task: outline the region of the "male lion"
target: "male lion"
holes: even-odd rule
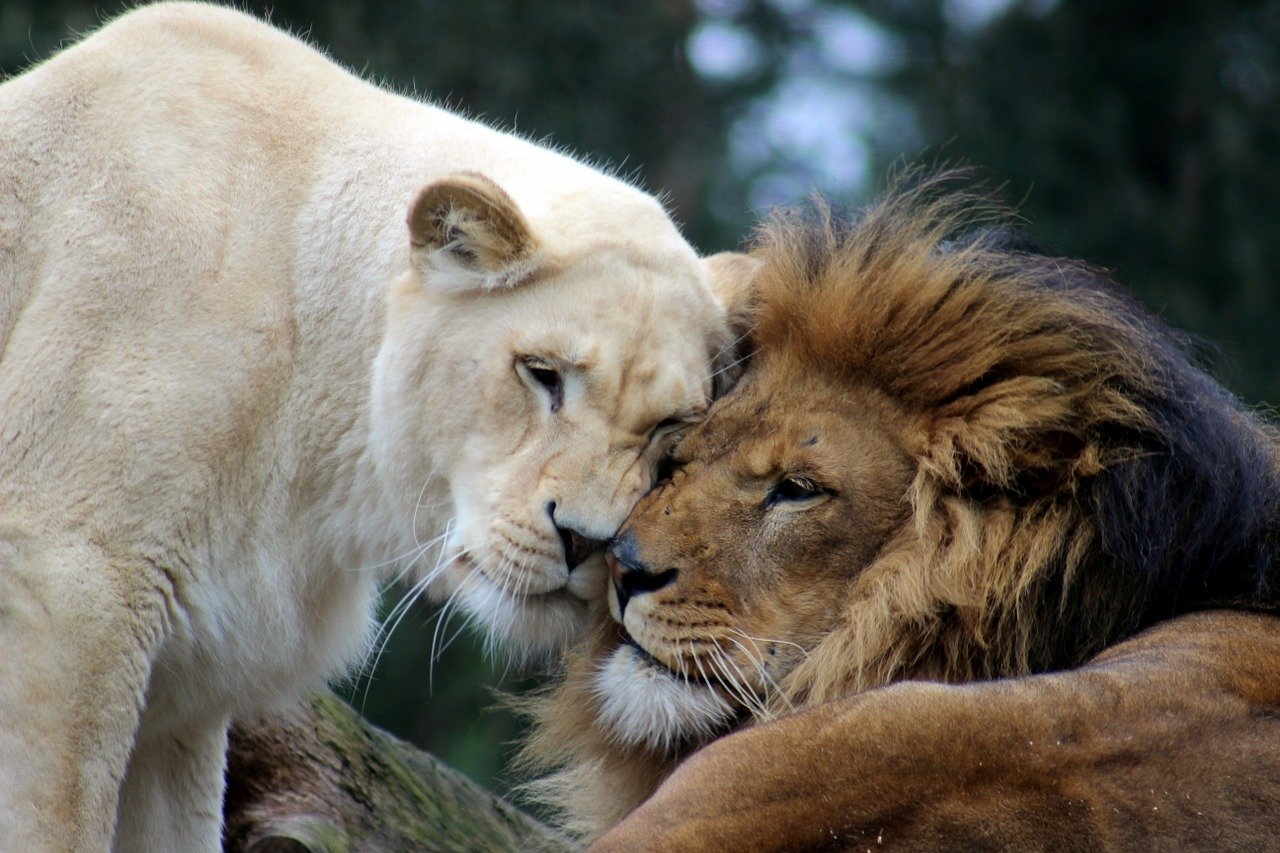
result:
[[[580,566],[593,541],[610,537],[647,486],[665,434],[705,411],[727,330],[700,263],[654,198],[565,156],[367,84],[297,40],[239,12],[198,4],[165,4],[139,9],[0,88],[0,744],[0,838],[9,849],[217,849],[227,719],[266,708],[344,668],[367,648],[377,583],[390,572],[416,570],[418,587],[437,597],[452,595],[498,639],[531,651],[556,646],[575,629],[605,577],[602,557]]]
[[[1280,479],[1276,433],[1191,362],[1177,337],[1083,264],[1037,255],[1006,232],[965,227],[964,204],[927,182],[846,222],[820,209],[812,222],[784,216],[762,230],[757,248],[752,362],[740,383],[679,441],[664,481],[641,501],[609,550],[613,588],[593,637],[571,659],[565,682],[533,708],[537,725],[523,757],[533,768],[561,770],[540,787],[586,835],[595,835],[634,809],[690,751],[729,731],[899,681],[912,681],[729,737],[693,759],[609,840],[679,850],[694,841],[733,848],[875,845],[877,820],[897,842],[1087,844],[1085,836],[1035,835],[1037,809],[1103,804],[1066,783],[1081,764],[1102,785],[1117,763],[1134,762],[1140,772],[1118,777],[1138,785],[1177,767],[1151,807],[1187,816],[1212,805],[1223,825],[1275,832],[1280,813],[1280,621],[1253,614],[1203,615],[1113,650],[1079,673],[961,688],[920,682],[966,682],[1071,668],[1146,627],[1193,609],[1280,607]],[[1179,763],[1159,764],[1184,711],[1197,750]],[[1192,802],[1170,802],[1221,756],[1216,788]],[[1235,734],[1255,737],[1258,772]],[[1015,751],[1029,741],[1041,744],[1035,756]]]

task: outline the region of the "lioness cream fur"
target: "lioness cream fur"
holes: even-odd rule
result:
[[[452,595],[496,637],[528,650],[552,646],[572,631],[603,572],[597,558],[573,569],[588,541],[610,536],[645,489],[662,434],[705,409],[726,329],[698,260],[652,197],[561,155],[362,82],[295,39],[238,12],[190,3],[144,7],[0,88],[0,841],[9,849],[216,850],[227,719],[264,708],[348,666],[367,647],[375,588],[388,573],[414,568],[432,595]]]

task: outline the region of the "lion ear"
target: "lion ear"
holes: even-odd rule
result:
[[[410,235],[412,264],[429,287],[451,292],[483,291],[515,287],[531,278],[535,271],[538,242],[522,211],[505,191],[492,180],[478,173],[462,172],[450,175],[423,187],[410,207],[407,222]]]
[[[956,397],[930,419],[924,430],[924,463],[944,482],[954,489],[989,488],[1015,491],[1025,496],[1064,486],[1077,477],[1098,471],[1098,448],[1081,433],[1071,394],[1064,393],[1059,382],[1043,376],[1015,376]]]
[[[747,254],[735,252],[723,252],[705,258],[702,262],[711,290],[724,311],[729,337],[714,359],[714,381],[713,395],[717,398],[729,390],[741,375],[751,351],[751,332],[755,318],[756,277],[761,267],[761,262]]]

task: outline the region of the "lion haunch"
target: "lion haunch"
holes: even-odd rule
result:
[[[524,756],[530,766],[561,771],[539,784],[585,834],[599,833],[643,801],[690,750],[736,728],[903,680],[967,682],[1073,667],[1143,628],[1183,612],[1217,607],[1277,609],[1280,494],[1276,433],[1191,361],[1180,338],[1119,292],[1103,274],[1080,263],[1034,254],[996,232],[966,227],[965,204],[928,183],[846,221],[820,207],[813,217],[782,216],[759,232],[750,363],[742,380],[675,448],[670,477],[639,503],[611,547],[613,587],[593,638],[573,656],[563,685],[533,708],[537,724]]]
[[[217,850],[226,722],[279,703],[355,663],[368,647],[377,584],[403,572],[431,597],[450,597],[516,654],[544,654],[578,630],[605,577],[600,554],[577,566],[564,544],[609,538],[645,489],[664,440],[654,427],[702,415],[728,334],[704,268],[653,197],[561,154],[361,81],[294,38],[248,16],[209,4],[147,5],[0,87],[0,715],[0,839],[10,848]]]

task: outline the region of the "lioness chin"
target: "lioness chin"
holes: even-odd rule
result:
[[[11,849],[217,850],[226,722],[279,703],[357,661],[368,644],[378,582],[405,571],[432,597],[452,596],[500,642],[535,655],[572,636],[605,576],[594,544],[611,535],[650,482],[650,467],[671,431],[704,414],[728,335],[705,270],[654,198],[565,156],[359,81],[298,40],[235,11],[197,4],[156,4],[133,12],[0,88],[0,649],[0,839]]]
[[[639,503],[609,548],[612,585],[592,636],[572,654],[563,684],[533,705],[535,727],[523,755],[527,767],[560,771],[534,785],[586,836],[599,834],[642,802],[687,755],[728,732],[899,681],[965,682],[1070,668],[1152,624],[1185,612],[1216,607],[1280,610],[1280,443],[1274,430],[1192,362],[1178,336],[1123,295],[1102,273],[1077,262],[1036,254],[1013,234],[970,226],[965,203],[929,181],[846,221],[820,207],[811,219],[783,215],[758,236],[749,365],[738,385],[676,443],[654,490]],[[841,793],[817,794],[803,808],[774,788],[751,801],[713,800],[752,828],[772,809],[798,810],[831,847],[867,841]],[[813,776],[820,769],[791,762],[784,736],[771,757],[763,733],[744,754],[773,764],[761,779]],[[1277,696],[1259,686],[1214,694],[1225,719],[1242,722]],[[856,761],[867,741],[855,727],[820,733],[832,761]],[[886,772],[857,789],[912,807],[894,773]],[[718,830],[711,808],[689,807],[680,839]],[[910,743],[910,725],[867,711],[856,718]],[[1257,647],[1276,660],[1275,628],[1261,620]],[[641,814],[660,838],[663,810],[648,807]],[[1165,671],[1164,695],[1176,695],[1177,666]],[[903,718],[936,725],[948,717],[940,713]],[[1228,672],[1233,662],[1225,646],[1213,654]],[[710,766],[751,777],[752,766]],[[644,837],[639,814],[625,838]]]

